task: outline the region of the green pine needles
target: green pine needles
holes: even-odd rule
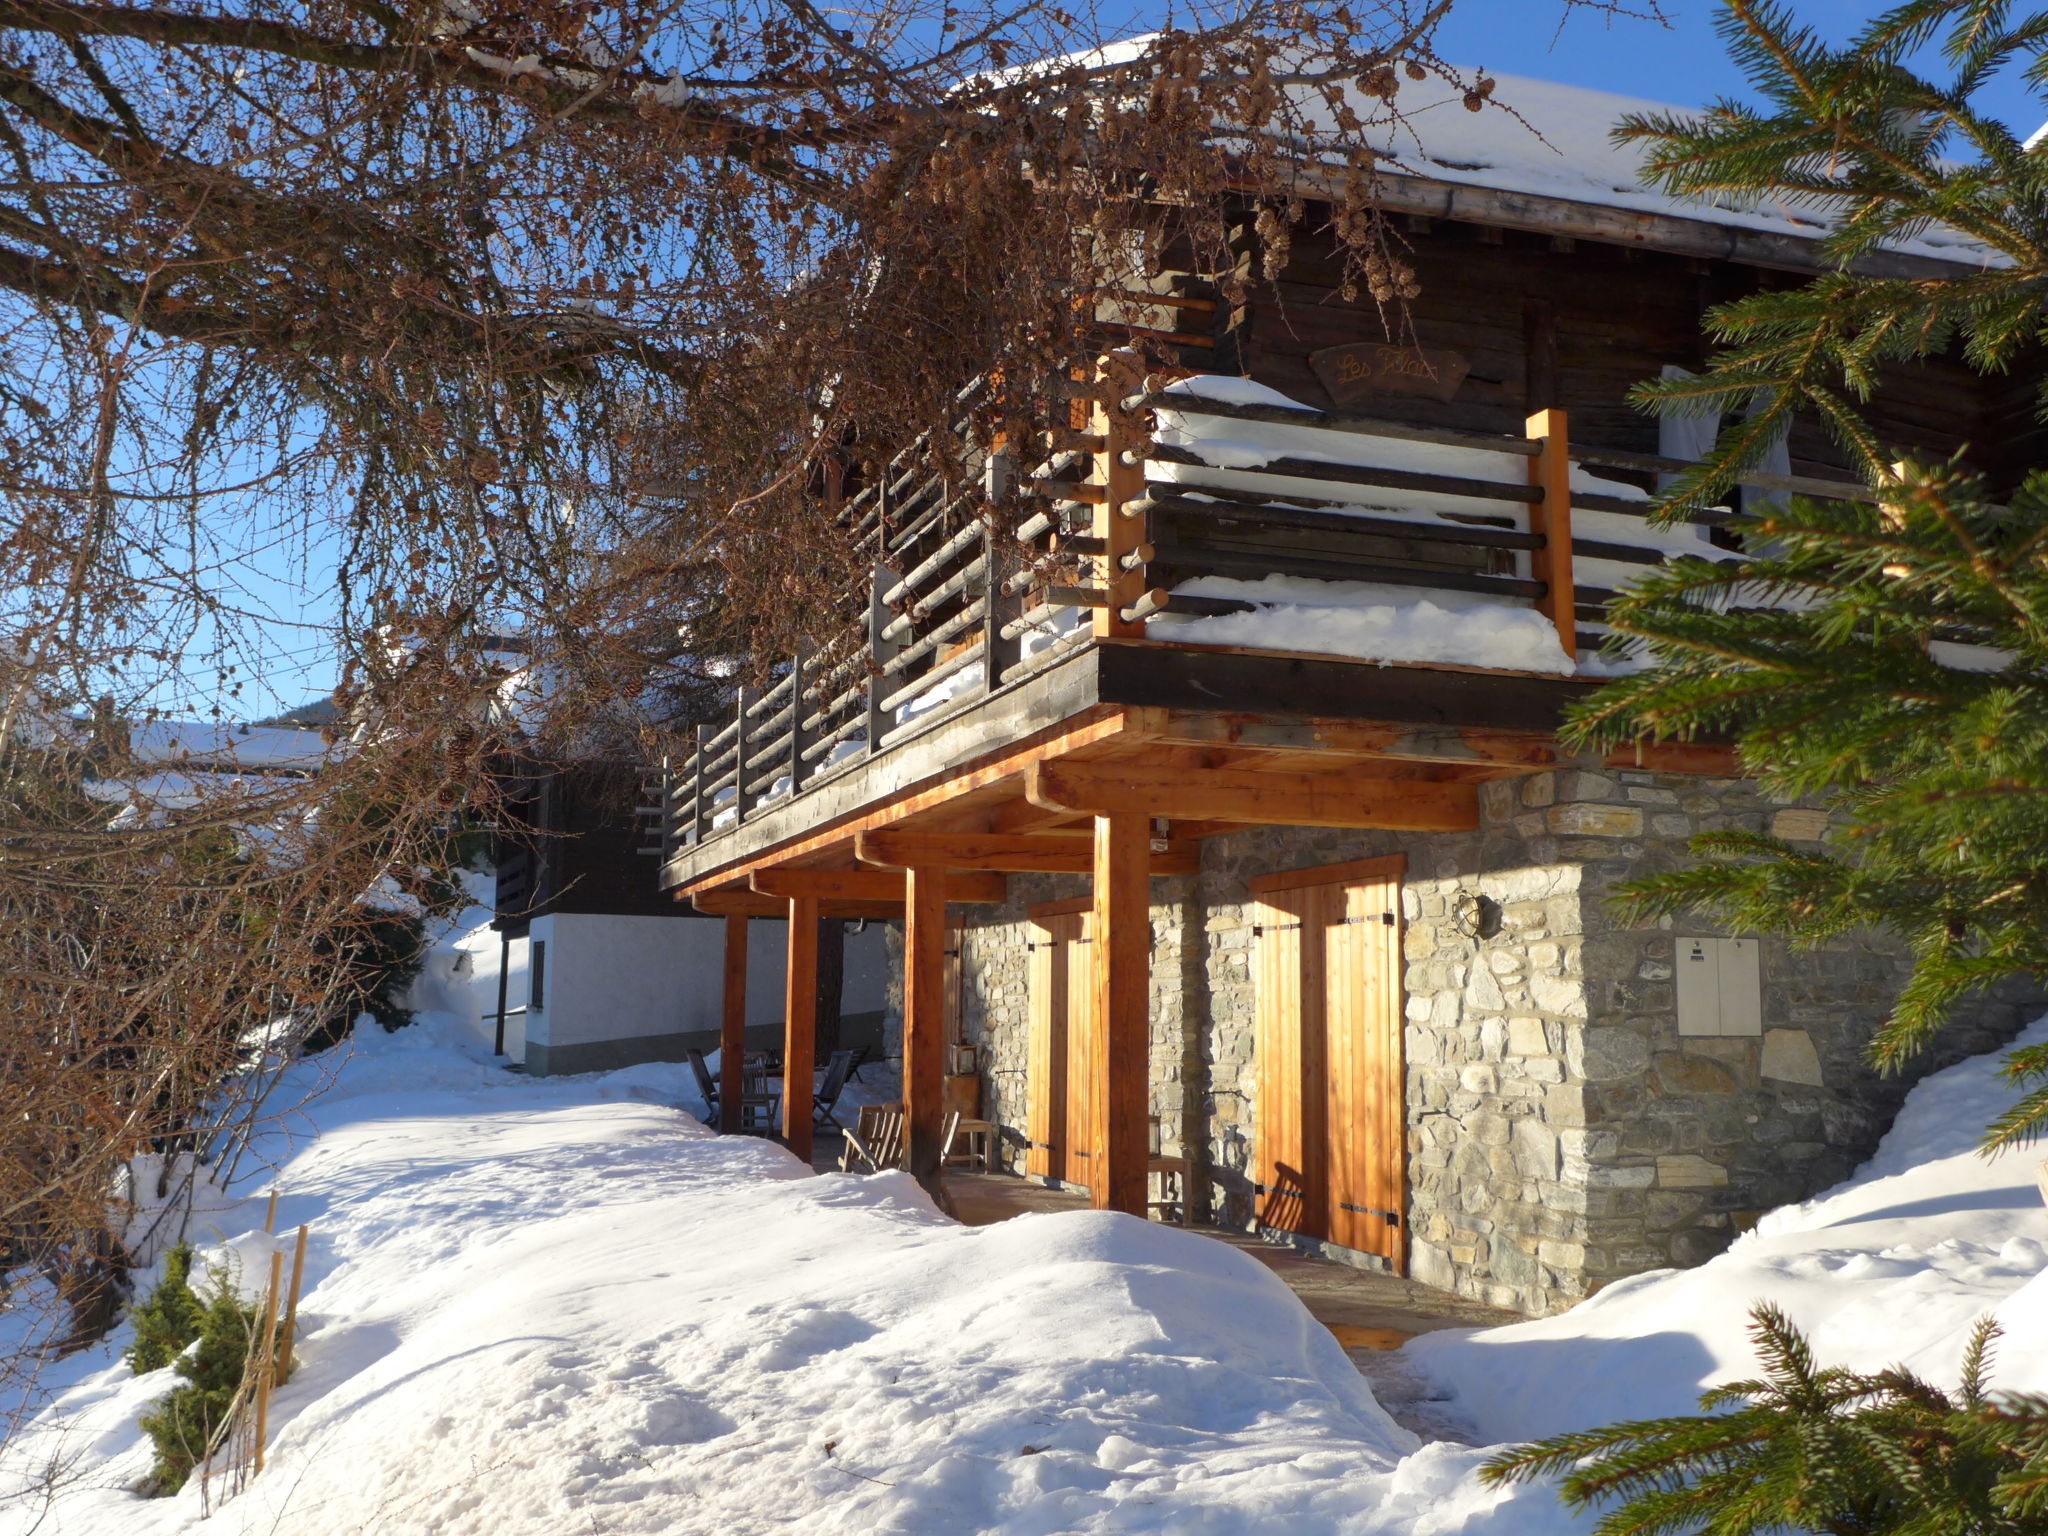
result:
[[[1575,1511],[1613,1503],[1594,1528],[1598,1536],[1733,1536],[1804,1530],[1836,1536],[2037,1536],[2048,1527],[2048,1399],[1991,1395],[1987,1383],[1995,1326],[1987,1318],[1971,1337],[1959,1392],[1950,1396],[1900,1366],[1870,1375],[1816,1364],[1806,1340],[1774,1306],[1756,1307],[1751,1332],[1763,1364],[1763,1377],[1718,1387],[1701,1396],[1702,1415],[1638,1421],[1559,1436],[1497,1455],[1481,1473],[1493,1485],[1560,1475],[1562,1500]]]
[[[1973,367],[1990,374],[2026,364],[2048,337],[2048,152],[2033,150],[1977,101],[1991,77],[2014,67],[2036,88],[2048,85],[2048,13],[1998,0],[1908,0],[1877,15],[1847,46],[1831,46],[1774,0],[1725,0],[1717,27],[1761,105],[1722,100],[1705,113],[1641,113],[1624,119],[1615,136],[1646,151],[1645,180],[1676,195],[1807,208],[1829,222],[1821,253],[1835,269],[1800,287],[1766,290],[1714,308],[1706,321],[1722,348],[1705,374],[1644,383],[1634,398],[1661,413],[1743,416],[1701,464],[1668,489],[1667,505],[1705,505],[1761,460],[1797,410],[1811,411],[1876,475],[1888,454],[1859,413],[1888,363],[1934,355],[1958,344]],[[1937,226],[1976,241],[1992,254],[1980,268],[1939,277],[1887,277],[1855,269],[1887,245],[1919,238]],[[1944,69],[1939,79],[1912,67],[1937,56]],[[2037,396],[2048,407],[2048,374]]]
[[[169,1367],[198,1336],[204,1307],[189,1284],[193,1253],[189,1243],[180,1243],[165,1253],[165,1276],[148,1297],[131,1307],[129,1314],[136,1338],[123,1357],[137,1375]]]
[[[1915,970],[1871,1048],[1876,1065],[1891,1071],[1924,1046],[1963,996],[2014,973],[2048,978],[2048,474],[2034,475],[2008,505],[1993,505],[1974,476],[1952,466],[1910,467],[1879,504],[1800,501],[1745,528],[1769,553],[1729,565],[1682,558],[1650,572],[1611,611],[1615,628],[1647,642],[1655,667],[1613,682],[1576,709],[1566,739],[1576,746],[1615,745],[1634,738],[1734,737],[1744,772],[1788,797],[1833,789],[1841,815],[1828,843],[1796,845],[1758,833],[1720,830],[1693,839],[1700,864],[1632,881],[1624,894],[1638,919],[1704,909],[1741,931],[1780,931],[1811,945],[1864,926],[1885,929],[1909,945]],[[2027,1091],[1988,1135],[1994,1146],[2048,1131],[2048,1049],[2033,1046],[2008,1057],[2008,1074]]]
[[[183,1243],[166,1255],[165,1277],[147,1299],[132,1310],[138,1338],[125,1357],[138,1374],[171,1364],[181,1381],[140,1416],[139,1424],[155,1445],[154,1465],[137,1490],[150,1497],[176,1494],[219,1441],[233,1411],[262,1328],[261,1310],[242,1301],[226,1269],[215,1269],[202,1295],[190,1285],[191,1252]]]

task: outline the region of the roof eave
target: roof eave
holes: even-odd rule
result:
[[[1801,273],[1827,270],[1818,239],[1716,222],[1394,173],[1381,174],[1381,204],[1390,211],[1580,239]],[[1852,270],[1873,277],[1911,278],[1959,276],[1982,269],[1980,263],[1899,252],[1877,252],[1857,262]],[[1331,192],[1341,191],[1341,172],[1331,171]]]

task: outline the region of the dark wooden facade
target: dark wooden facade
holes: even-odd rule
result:
[[[644,770],[619,760],[567,763],[506,763],[500,770],[501,809],[493,849],[497,886],[495,928],[513,938],[524,934],[532,919],[552,912],[677,917],[679,909],[650,876],[652,860],[638,851],[645,840],[636,812]]]

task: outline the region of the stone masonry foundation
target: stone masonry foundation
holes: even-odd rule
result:
[[[1623,880],[1685,860],[1691,834],[1724,826],[1765,830],[1794,841],[1820,837],[1828,818],[1817,805],[1773,802],[1747,781],[1569,767],[1483,786],[1479,829],[1453,836],[1271,827],[1208,839],[1199,875],[1154,881],[1150,1099],[1164,1149],[1193,1159],[1199,1214],[1235,1228],[1253,1224],[1252,1152],[1258,1119],[1253,1066],[1252,875],[1403,852],[1408,860],[1403,919],[1411,1273],[1430,1284],[1533,1315],[1563,1309],[1622,1276],[1708,1259],[1767,1207],[1805,1197],[1839,1180],[1871,1153],[1912,1079],[1875,1076],[1861,1054],[1908,970],[1899,948],[1871,935],[1801,951],[1776,937],[1761,942],[1763,1032],[1751,1037],[1680,1037],[1673,969],[1677,942],[1715,932],[1691,918],[1631,927],[1612,899]],[[961,908],[961,1035],[982,1048],[982,1114],[1002,1127],[1006,1161],[1021,1171],[1027,1111],[1030,905],[1086,893],[1081,877],[1013,876],[1005,906]],[[2003,1042],[2041,1003],[2017,986],[1980,998],[1914,1066],[1916,1075]]]

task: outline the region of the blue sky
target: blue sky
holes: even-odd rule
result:
[[[1650,98],[1678,105],[1698,105],[1720,96],[1745,96],[1744,84],[1711,24],[1720,7],[1697,0],[1665,0],[1661,7],[1668,25],[1626,17],[1608,17],[1582,6],[1568,10],[1562,0],[1458,0],[1439,34],[1439,51],[1447,61]],[[1846,42],[1862,24],[1890,7],[1856,0],[1792,0],[1799,19],[1835,42]],[[2001,80],[1990,97],[2001,118],[2023,133],[2031,133],[2045,115],[2029,92],[2013,80]]]
[[[1664,22],[1601,14],[1587,7],[1567,8],[1563,0],[1458,0],[1439,35],[1439,52],[1451,62],[1693,106],[1722,95],[1743,96],[1744,87],[1711,24],[1718,8],[1701,0],[1664,0]],[[254,562],[250,607],[266,606],[279,615],[276,669],[245,697],[236,713],[255,717],[323,695],[333,687],[337,668],[330,648],[320,645],[317,625],[333,622],[333,604],[328,588],[333,550],[316,545],[311,551],[276,549]],[[1884,7],[1855,0],[1794,0],[1798,17],[1834,40],[1843,41]],[[1991,95],[1994,107],[2015,130],[2029,134],[2047,114],[2017,81],[2004,80]],[[1140,3],[1133,14],[1159,16],[1164,10]]]

